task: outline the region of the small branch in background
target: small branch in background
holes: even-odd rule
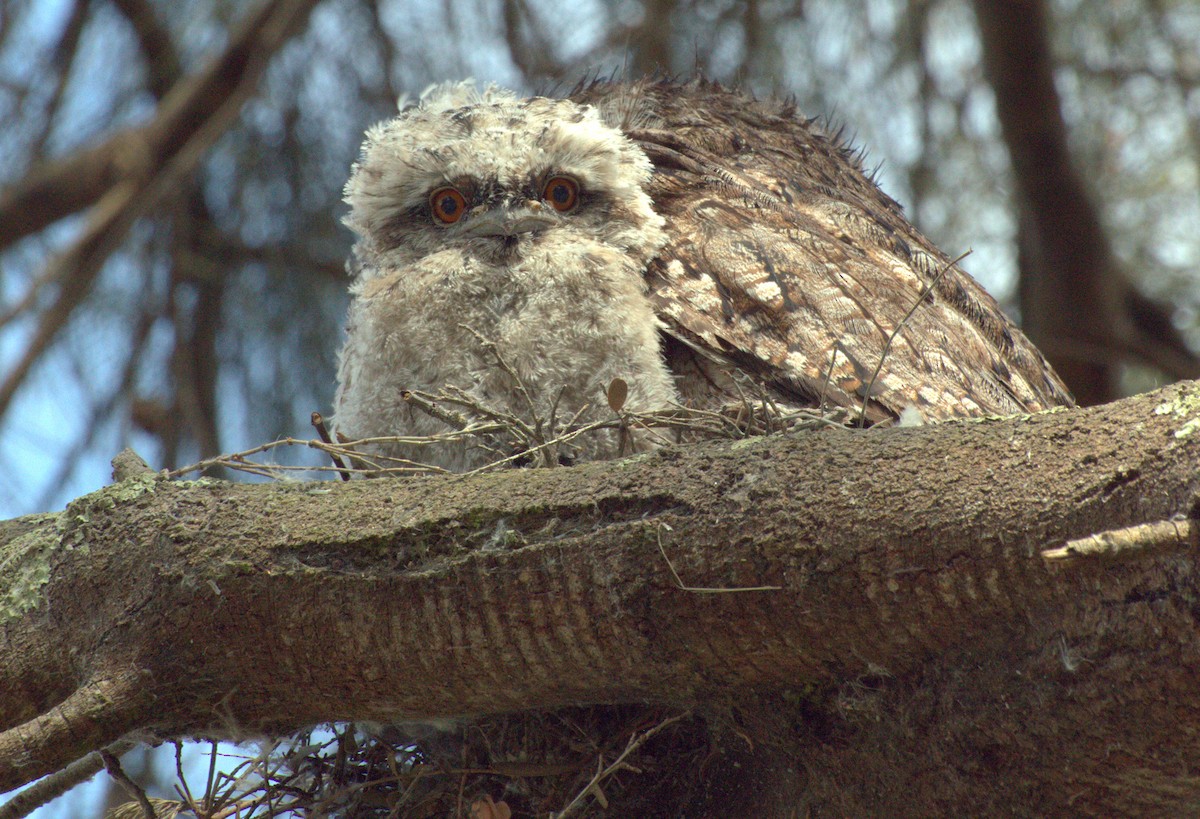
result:
[[[67,792],[77,785],[88,780],[105,767],[105,762],[99,752],[92,752],[81,758],[59,771],[44,777],[13,796],[0,807],[0,819],[20,819]],[[130,740],[121,740],[110,745],[106,750],[115,757],[119,757],[140,744]]]
[[[317,0],[288,0],[260,3],[231,34],[225,51],[197,74],[183,78],[168,92],[152,122],[117,132],[102,143],[37,167],[16,184],[0,192],[0,249],[100,200],[121,180],[128,179],[131,151],[162,165],[192,142],[193,137],[213,120],[225,120],[224,125],[232,124],[233,118],[218,115],[223,106],[234,101],[238,110],[255,88],[272,55],[305,23]]]
[[[147,77],[151,92],[160,100],[167,95],[174,84],[183,74],[182,64],[170,31],[161,21],[152,0],[112,0],[113,4],[126,19],[132,28],[148,68]]]
[[[105,260],[121,245],[130,227],[191,175],[209,149],[236,120],[244,103],[250,98],[272,55],[306,19],[316,0],[291,0],[265,3],[248,17],[223,54],[201,73],[181,80],[162,102],[153,122],[115,135],[101,146],[86,150],[30,174],[15,187],[0,192],[0,248],[94,202],[85,230],[72,245],[49,262],[39,281],[60,281],[55,300],[40,316],[34,335],[0,383],[0,417],[5,413],[22,382],[91,289]]]
[[[49,99],[44,105],[46,112],[40,128],[30,142],[33,156],[39,158],[45,158],[47,142],[59,114],[67,85],[70,81],[78,54],[81,35],[86,23],[91,4],[83,0],[76,0],[56,47],[51,62],[54,66],[56,74],[55,83]]]

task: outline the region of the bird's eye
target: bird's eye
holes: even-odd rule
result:
[[[559,212],[568,212],[577,205],[579,193],[579,185],[574,179],[563,176],[555,176],[548,180],[543,191],[543,199]]]
[[[434,216],[438,221],[444,224],[452,224],[459,221],[466,209],[466,199],[460,191],[452,187],[446,187],[435,190],[430,197],[430,206]]]

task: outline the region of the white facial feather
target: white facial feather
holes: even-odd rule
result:
[[[413,218],[412,211],[427,207],[429,194],[436,188],[467,178],[495,185],[515,196],[549,173],[569,175],[579,181],[585,191],[602,192],[629,210],[627,217],[616,219],[595,218],[580,208],[582,218],[606,240],[648,260],[666,240],[655,230],[663,225],[642,188],[652,174],[645,154],[616,130],[604,124],[596,110],[564,100],[541,98],[518,99],[509,91],[492,87],[480,92],[466,82],[434,86],[397,117],[370,129],[360,158],[345,189],[345,200],[352,209],[345,223],[359,235],[359,262],[369,263],[374,255],[390,263],[403,263],[453,244],[470,219],[447,228]]]

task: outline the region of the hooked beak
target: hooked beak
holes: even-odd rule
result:
[[[531,202],[521,204],[496,207],[478,214],[468,214],[468,219],[463,231],[470,236],[485,237],[511,237],[525,233],[535,233],[548,228],[557,222],[555,215],[544,209],[540,203]]]

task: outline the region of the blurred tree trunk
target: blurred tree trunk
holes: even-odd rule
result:
[[[1175,379],[1200,375],[1200,364],[1172,326],[1168,308],[1154,304],[1136,292],[1115,259],[1101,219],[1083,177],[1072,164],[1060,99],[1054,84],[1054,63],[1050,43],[1049,20],[1043,0],[974,0],[987,76],[994,90],[999,120],[1012,164],[1019,223],[1020,304],[1023,329],[1043,351],[1082,405],[1098,404],[1118,397],[1119,366],[1130,360],[1158,368]]]
[[[672,75],[674,59],[672,44],[672,32],[671,17],[676,8],[677,0],[644,0],[642,6],[645,17],[634,33],[630,45],[633,57],[631,77]]]

